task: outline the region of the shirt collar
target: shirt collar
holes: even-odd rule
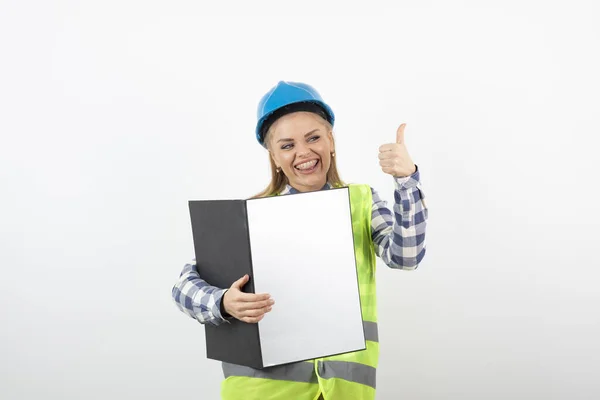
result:
[[[281,191],[280,195],[295,194],[300,193],[298,190],[291,186],[292,185],[287,184],[285,188]],[[329,182],[325,184],[320,190],[325,190],[330,189],[333,187],[332,186]]]

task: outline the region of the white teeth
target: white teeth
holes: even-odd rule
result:
[[[296,166],[297,169],[303,170],[311,168],[317,163],[317,160],[313,160]]]

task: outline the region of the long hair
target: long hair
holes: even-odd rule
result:
[[[277,172],[277,168],[272,157],[269,152],[269,159],[271,171],[271,181],[265,189],[259,193],[250,198],[256,198],[273,196],[279,194],[286,186],[289,182],[287,176],[282,172]],[[341,179],[337,168],[336,157],[331,157],[330,167],[326,175],[326,181],[336,187],[344,186],[345,184]],[[265,136],[265,143],[267,143],[267,147],[270,147],[269,140],[272,129],[271,125]],[[319,117],[330,132],[332,132],[331,124],[323,118]],[[335,146],[335,142],[332,133],[332,139]]]

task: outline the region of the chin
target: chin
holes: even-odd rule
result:
[[[312,176],[301,180],[304,184],[313,186],[314,185],[320,185],[319,189],[325,184],[327,180],[326,175],[322,175],[320,176]]]

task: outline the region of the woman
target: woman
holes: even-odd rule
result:
[[[259,370],[223,362],[224,379],[221,393],[223,399],[298,400],[346,400],[375,398],[375,375],[379,353],[377,327],[375,277],[375,256],[380,257],[387,266],[397,269],[412,270],[417,268],[425,254],[425,231],[428,211],[423,201],[417,166],[412,162],[404,144],[404,123],[398,129],[395,143],[385,144],[379,148],[380,166],[384,172],[393,176],[395,184],[395,201],[393,214],[374,189],[366,185],[350,185],[353,225],[363,320],[367,350]],[[259,103],[256,136],[259,143],[268,150],[272,176],[269,186],[255,197],[290,194],[327,189],[346,185],[340,180],[335,161],[335,144],[333,135],[334,113],[313,87],[302,83],[282,81],[265,94]],[[273,308],[274,302],[268,294],[243,293],[242,288],[249,279],[247,275],[234,282],[230,288],[215,288],[200,278],[194,261],[186,265],[172,291],[174,301],[182,311],[203,324],[219,325],[233,318],[249,323],[257,323]]]

